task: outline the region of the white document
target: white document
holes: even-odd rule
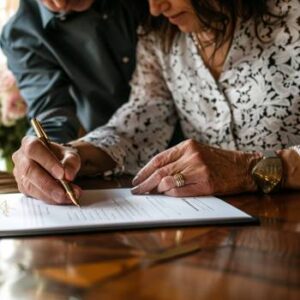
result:
[[[0,194],[0,236],[17,236],[26,235],[47,234],[63,232],[80,232],[84,231],[160,227],[205,224],[233,223],[242,222],[255,222],[254,218],[247,214],[219,199],[214,197],[197,197],[179,198],[157,195],[144,195],[140,196],[132,195],[130,189],[108,189],[106,190],[85,190],[80,200],[81,208],[71,205],[66,206],[56,205],[49,205],[39,200],[24,196],[23,194]]]

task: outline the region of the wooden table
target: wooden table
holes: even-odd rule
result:
[[[251,226],[215,226],[114,232],[25,238],[12,238],[0,240],[0,299],[6,300],[17,299],[53,299],[57,300],[64,299],[74,300],[79,299],[185,299],[300,299],[300,192],[286,193],[269,196],[255,195],[244,195],[228,197],[224,200],[259,218],[262,224]],[[125,178],[114,181],[105,181],[97,179],[81,181],[86,188],[98,187],[115,187],[128,185],[129,181]],[[0,191],[4,191],[9,184],[12,192],[13,182],[5,173],[0,176]],[[168,256],[175,249],[187,249],[183,255]],[[165,259],[154,259],[166,255]]]

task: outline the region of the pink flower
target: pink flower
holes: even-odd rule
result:
[[[7,68],[1,67],[0,80],[0,123],[3,123],[4,126],[11,126],[15,125],[16,121],[24,117],[27,111],[27,107],[25,102],[22,97],[18,88],[14,76]]]

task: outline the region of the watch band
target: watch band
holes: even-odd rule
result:
[[[282,180],[283,169],[281,160],[278,156],[275,151],[267,151],[263,153],[263,158],[256,164],[252,170],[252,175],[258,187],[265,193],[270,193],[274,191],[279,187]]]

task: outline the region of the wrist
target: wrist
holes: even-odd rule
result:
[[[99,174],[103,174],[105,171],[110,170],[114,168],[116,164],[115,162],[109,155],[99,148],[89,143],[82,141],[75,141],[70,143],[72,147],[76,148],[80,157],[81,161],[81,167],[79,173],[80,176],[94,176]]]
[[[247,191],[254,192],[258,191],[258,188],[257,184],[254,179],[252,173],[253,168],[256,166],[259,161],[263,158],[263,154],[260,152],[250,152],[249,154],[247,151],[244,155],[246,163],[245,172],[246,172],[245,177],[246,179],[244,184],[247,190]]]
[[[282,187],[283,175],[283,163],[277,152],[270,150],[263,152],[263,156],[257,163],[252,170],[252,176],[258,187],[263,193],[267,194],[275,191]]]
[[[298,189],[300,188],[300,184],[299,180],[300,176],[300,151],[299,146],[295,147],[296,146],[286,149],[278,150],[277,153],[280,158],[281,158],[283,166],[283,175],[282,188],[293,189]]]

